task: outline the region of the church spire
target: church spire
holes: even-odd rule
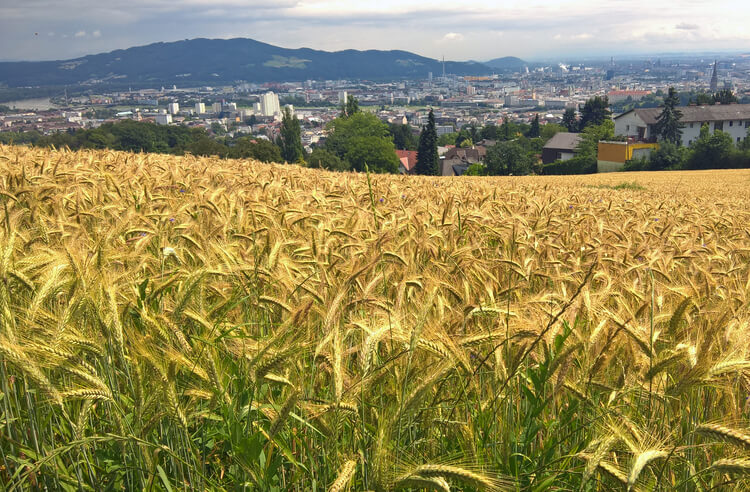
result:
[[[711,92],[716,92],[718,89],[718,61],[715,60],[714,66],[713,68],[713,72],[710,84],[710,88]]]

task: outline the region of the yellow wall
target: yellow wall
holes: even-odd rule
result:
[[[627,143],[598,142],[598,161],[619,162],[624,163],[627,159]]]
[[[616,142],[598,142],[598,161],[614,162],[623,163],[631,159],[635,150],[640,149],[658,149],[658,144],[650,143],[638,143]]]

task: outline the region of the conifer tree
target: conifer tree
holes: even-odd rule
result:
[[[566,127],[568,132],[575,133],[579,131],[579,124],[575,112],[574,108],[567,108],[563,114],[562,125]]]
[[[278,143],[281,150],[282,158],[289,163],[296,163],[303,159],[304,152],[301,141],[301,130],[300,123],[296,115],[292,115],[291,111],[289,107],[285,107],[283,112],[282,123]]]
[[[658,118],[654,130],[656,135],[665,141],[680,145],[682,138],[682,129],[684,125],[681,121],[682,115],[681,111],[677,108],[680,102],[679,96],[674,88],[670,87],[667,97],[665,99],[662,112]]]
[[[428,116],[428,123],[424,126],[419,139],[417,158],[417,162],[415,168],[417,174],[428,175],[439,175],[439,159],[437,149],[437,137],[434,114],[431,109]]]
[[[540,128],[539,115],[537,114],[531,123],[528,135],[529,138],[536,138],[540,136]]]

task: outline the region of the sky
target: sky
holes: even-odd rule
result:
[[[682,52],[750,52],[750,3],[746,0],[715,0],[711,2],[692,0],[605,0],[519,1],[433,0],[428,2],[412,0],[344,1],[316,0],[0,0],[0,60],[47,60],[66,59],[157,42],[203,37],[212,38],[246,37],[288,48],[306,47],[331,51],[347,49],[402,49],[437,59],[483,61],[504,56],[516,56],[529,60],[550,59],[556,57],[600,57],[613,55]]]

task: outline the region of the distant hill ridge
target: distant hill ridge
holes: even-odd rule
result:
[[[504,71],[519,71],[524,69],[524,67],[528,65],[526,61],[516,57],[509,56],[505,57],[493,59],[484,63],[488,67]]]
[[[245,38],[223,39],[208,39],[201,38],[174,42],[163,42],[61,61],[23,62],[0,62],[0,83],[12,87],[53,85],[57,86],[84,83],[106,83],[112,85],[153,86],[157,84],[204,85],[234,82],[240,80],[257,83],[287,81],[351,79],[380,80],[406,78],[426,78],[431,71],[436,77],[443,72],[442,62],[405,51],[353,50],[330,52],[305,48],[287,49]],[[485,75],[506,67],[474,62],[445,62],[445,72],[458,75]],[[514,65],[518,59],[504,58],[491,61],[499,64]]]

